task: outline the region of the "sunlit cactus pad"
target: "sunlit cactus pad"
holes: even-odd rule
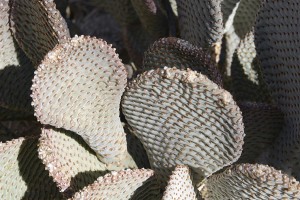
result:
[[[119,116],[119,106],[121,96],[125,88],[127,75],[124,67],[114,50],[105,41],[83,36],[81,37],[74,37],[67,42],[59,45],[49,52],[37,70],[34,76],[32,90],[33,104],[35,108],[35,115],[41,123],[70,130],[82,136],[85,141],[96,151],[99,158],[106,163],[116,162],[121,160],[125,157],[126,143],[125,134]]]
[[[211,81],[205,76],[194,71],[189,70],[180,70],[173,68],[166,68],[148,71],[142,74],[136,79],[129,84],[124,96],[122,104],[123,112],[129,124],[143,144],[148,154],[151,166],[156,170],[158,175],[163,176],[162,184],[165,184],[173,168],[178,164],[189,165],[195,174],[195,180],[199,181],[225,166],[230,164],[238,159],[242,151],[244,133],[241,112],[229,93]]]
[[[224,171],[209,178],[206,184],[206,188],[204,189],[204,193],[206,193],[205,199],[264,199],[300,199],[300,183],[296,179],[285,174],[271,167],[264,165],[241,164],[229,168]]]
[[[158,199],[159,191],[157,187],[155,178],[153,170],[141,169],[135,170],[124,170],[117,172],[113,172],[97,179],[94,183],[84,188],[72,197],[73,200],[88,199],[109,199],[113,200],[144,199]]]

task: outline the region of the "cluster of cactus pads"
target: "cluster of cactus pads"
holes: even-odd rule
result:
[[[249,199],[300,199],[300,53],[300,2],[296,0],[74,0],[0,0],[0,199],[136,199],[140,200]]]

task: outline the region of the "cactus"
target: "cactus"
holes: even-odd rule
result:
[[[0,0],[0,169],[0,199],[225,199],[258,198],[300,199],[298,135],[299,120],[298,99],[298,49],[299,3],[295,0],[263,0],[204,0],[184,1],[163,0],[125,1],[91,0],[87,1],[73,0],[58,2],[63,4],[56,6],[53,0]],[[102,39],[85,35],[71,37],[68,25],[79,25],[81,29],[89,28],[79,23],[89,23],[90,15],[106,14],[104,19],[113,20],[109,27],[99,27],[101,36],[109,28],[119,31],[123,38],[119,41],[112,39],[114,47]],[[97,24],[93,24],[93,29],[98,30]]]

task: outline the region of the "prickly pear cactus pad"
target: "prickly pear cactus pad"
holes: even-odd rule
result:
[[[33,115],[33,110],[30,104],[31,102],[30,93],[31,81],[33,77],[34,68],[32,66],[29,60],[22,51],[16,43],[12,35],[11,31],[9,27],[9,19],[10,9],[8,0],[0,0],[0,47],[1,51],[0,56],[0,120],[5,120],[17,118],[27,118]]]
[[[36,66],[41,62],[46,53],[52,49],[57,44],[64,41],[70,37],[68,28],[66,23],[57,9],[53,0],[12,0],[11,21],[10,19],[11,28],[18,43],[25,53],[31,59],[32,63]]]
[[[192,182],[192,178],[190,169],[186,166],[183,165],[179,165],[175,167],[174,171],[173,171],[163,196],[162,200],[185,200],[187,199],[192,200],[196,200],[196,193],[199,192],[195,188]]]
[[[48,177],[48,173],[45,169],[45,166],[41,162],[38,157],[37,152],[37,145],[38,139],[37,137],[31,138],[25,138],[21,137],[21,138],[9,141],[5,143],[0,143],[0,161],[1,165],[0,176],[0,198],[4,200],[5,199],[50,199],[62,199],[62,196],[59,192],[54,183],[52,179]]]
[[[215,63],[211,60],[211,56],[209,52],[202,49],[184,40],[178,38],[172,37],[167,38],[163,38],[153,43],[148,50],[144,54],[143,66],[144,70],[148,70],[158,68],[162,68],[166,66],[176,67],[183,70],[189,68],[196,71],[200,72],[209,77],[213,81],[219,85],[222,85],[222,81],[221,76],[217,68]]]
[[[153,0],[131,0],[133,6],[143,26],[148,32],[151,35],[156,38],[159,38],[165,36],[168,32],[168,26],[167,17],[164,13],[160,8],[158,4],[159,1]]]
[[[45,58],[39,66],[36,72],[33,80],[32,91],[33,104],[35,108],[35,115],[41,123],[50,125],[72,131],[80,135],[97,154],[98,158],[105,163],[112,163],[121,161],[126,155],[126,137],[119,116],[119,108],[121,96],[125,88],[127,77],[125,69],[114,49],[104,41],[89,37],[77,36],[64,43],[57,46],[45,56]]]
[[[299,82],[300,76],[300,49],[300,22],[299,18],[300,14],[300,2],[296,0],[285,1],[281,0],[276,1],[266,0],[264,5],[260,11],[257,20],[255,33],[256,35],[256,44],[259,58],[261,62],[262,71],[271,94],[278,106],[283,112],[285,120],[285,126],[274,145],[274,149],[270,155],[270,163],[285,172],[294,176],[298,179],[300,178],[300,151],[299,147],[300,139],[300,111],[299,106],[300,86]]]
[[[157,187],[155,178],[153,170],[143,169],[137,169],[135,170],[124,170],[117,172],[113,172],[97,179],[94,183],[84,188],[80,191],[75,194],[72,198],[73,200],[88,199],[99,199],[103,200],[106,199],[114,200],[143,199],[158,199],[157,195],[159,191]]]
[[[241,154],[244,135],[242,117],[240,110],[228,92],[222,89],[203,75],[194,71],[188,70],[181,70],[174,68],[166,68],[148,71],[142,74],[136,79],[129,84],[123,98],[122,106],[125,117],[137,136],[143,144],[149,157],[150,163],[160,177],[161,185],[165,185],[169,175],[176,165],[180,164],[187,165],[191,168],[194,173],[195,182],[199,182],[204,178],[212,174],[212,173],[237,160]]]
[[[98,160],[96,155],[87,145],[80,136],[70,132],[52,128],[48,127],[43,127],[41,136],[39,139],[39,146],[38,150],[39,154],[39,158],[42,160],[50,174],[59,187],[61,192],[68,190],[70,192],[77,191],[87,185],[94,182],[100,175],[104,175],[106,172],[106,165],[102,163]]]
[[[267,151],[272,145],[280,133],[284,125],[283,116],[282,112],[275,106],[263,103],[242,102],[238,104],[243,114],[243,120],[245,127],[245,133],[246,135],[244,139],[243,151],[241,156],[237,162],[242,163],[255,163],[261,154]]]
[[[300,183],[294,178],[282,173],[281,171],[276,170],[272,167],[266,165],[250,164],[242,164],[240,165],[233,166],[218,174],[213,175],[209,178],[203,191],[205,194],[205,199],[209,200],[212,199],[214,200],[219,199],[221,200],[226,199],[300,199]]]
[[[195,45],[206,48],[212,46],[212,45],[221,41],[223,34],[223,18],[221,8],[221,4],[222,0],[192,0],[188,1],[184,0],[177,0],[179,25],[181,37]]]

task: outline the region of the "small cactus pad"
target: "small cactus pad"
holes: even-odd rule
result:
[[[105,174],[106,170],[106,166],[98,160],[96,155],[87,145],[82,139],[81,137],[71,132],[55,129],[48,127],[43,127],[41,136],[39,139],[39,146],[38,150],[39,154],[39,158],[42,160],[50,174],[59,187],[62,193],[66,189],[78,191],[78,187],[80,189],[89,184],[94,182],[99,176]],[[80,174],[84,174],[84,176],[80,176]],[[68,188],[71,186],[73,188]]]
[[[145,53],[143,63],[143,68],[146,70],[160,68],[167,66],[174,67],[184,70],[188,68],[200,72],[219,85],[222,85],[222,81],[221,76],[215,64],[211,59],[210,53],[184,40],[178,38],[172,37],[167,38],[163,38],[155,42]]]
[[[83,36],[79,37],[76,36],[65,43],[57,46],[46,55],[41,65],[40,64],[33,79],[32,92],[33,104],[35,108],[35,115],[41,123],[50,125],[72,131],[82,136],[83,138],[96,153],[99,159],[105,163],[111,163],[120,161],[125,157],[126,145],[126,137],[119,116],[119,108],[121,96],[125,88],[127,80],[127,76],[125,68],[115,52],[105,41]]]
[[[196,193],[199,192],[195,188],[192,182],[192,178],[191,173],[189,167],[183,165],[179,165],[175,167],[174,171],[173,171],[163,196],[162,200],[196,200]]]
[[[37,146],[38,138],[19,138],[3,143],[0,142],[0,161],[1,165],[0,176],[0,199],[30,199],[34,200],[43,199],[62,199],[62,197],[55,185],[52,179],[48,176],[48,172],[46,171],[44,166],[39,159],[37,155]]]
[[[242,164],[240,165],[233,166],[218,174],[212,175],[207,181],[206,185],[203,191],[205,199],[210,200],[210,199],[214,200],[233,199],[300,199],[300,184],[294,177],[290,177],[275,169],[266,165],[250,164]]]
[[[255,39],[257,50],[259,60],[260,59],[263,75],[269,88],[271,95],[284,115],[285,121],[285,126],[274,145],[274,149],[271,153],[271,158],[270,163],[277,168],[282,170],[286,173],[291,174],[300,180],[300,151],[299,147],[300,141],[300,108],[299,104],[300,88],[300,53],[300,42],[299,38],[300,32],[300,2],[297,0],[287,0],[289,1],[279,0],[275,1],[271,0],[266,0],[258,15],[255,29],[256,38]]]
[[[107,199],[111,200],[146,199],[158,199],[157,197],[159,190],[156,184],[154,174],[152,170],[142,169],[138,169],[134,170],[124,170],[117,172],[113,172],[97,179],[94,183],[84,188],[80,191],[75,194],[72,198],[73,200],[90,199],[96,199],[103,200]]]
[[[56,8],[56,6],[53,0],[12,0],[11,22],[11,28],[18,43],[25,53],[31,59],[32,63],[36,66],[41,62],[46,53],[54,48],[56,44],[66,41],[66,39],[70,37],[66,22],[62,17],[60,13]]]
[[[242,115],[238,107],[229,92],[222,89],[203,75],[194,71],[188,70],[181,70],[174,68],[165,68],[146,72],[130,83],[124,95],[122,105],[124,114],[129,124],[143,144],[149,157],[150,163],[157,173],[161,178],[162,186],[165,186],[168,177],[176,165],[187,165],[192,169],[195,174],[195,181],[200,181],[214,172],[237,160],[241,154],[244,134],[243,129]]]
[[[182,0],[177,0],[178,9],[179,25],[181,36],[183,39],[188,41],[195,45],[205,48],[210,47],[214,44],[220,42],[222,38],[223,34],[223,18],[221,10],[221,4],[222,0],[188,0],[190,1]]]

